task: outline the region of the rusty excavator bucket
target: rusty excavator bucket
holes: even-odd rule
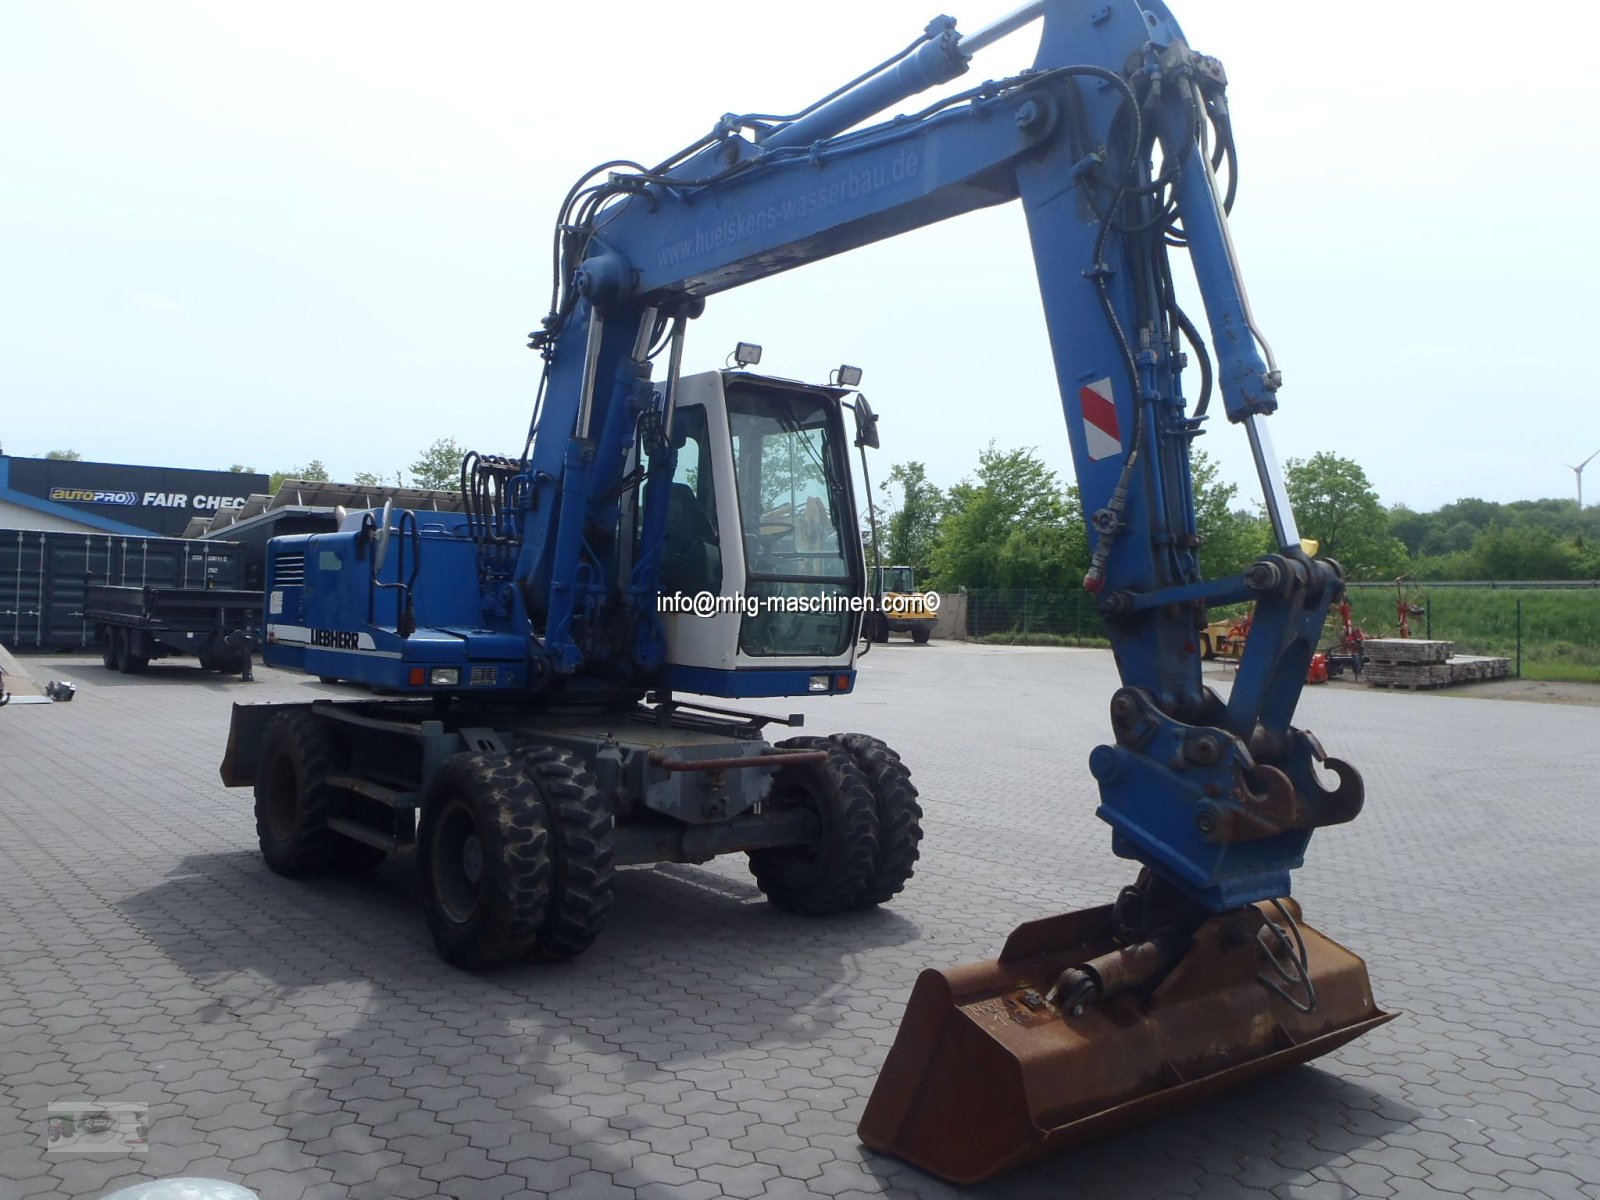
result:
[[[1013,931],[997,961],[922,972],[858,1130],[863,1143],[953,1182],[971,1183],[1156,1116],[1186,1107],[1238,1084],[1311,1060],[1394,1018],[1374,1005],[1364,961],[1299,921],[1299,905],[1282,899],[1207,918],[1178,938],[1166,933],[1138,943],[1119,935],[1112,905],[1026,923]]]

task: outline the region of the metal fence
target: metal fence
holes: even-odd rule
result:
[[[1350,584],[1354,621],[1370,637],[1398,637],[1400,604],[1406,604],[1410,636],[1454,641],[1457,653],[1505,656],[1511,659],[1513,672],[1530,679],[1600,681],[1600,587],[1592,582],[1558,582],[1406,583],[1398,587],[1392,582]],[[1094,640],[1106,635],[1093,598],[1080,590],[967,589],[966,629],[969,637],[1053,637]],[[1333,612],[1322,644],[1332,646],[1340,640],[1342,617]]]
[[[1411,636],[1453,641],[1457,653],[1495,655],[1511,658],[1514,673],[1531,679],[1600,681],[1600,587],[1591,581],[1561,582],[1531,581],[1453,582],[1408,582],[1397,588],[1394,583],[1354,583],[1348,586],[1355,623],[1370,637],[1397,637],[1401,603],[1416,611],[1407,613]]]
[[[1079,588],[1068,592],[1030,589],[967,589],[967,630],[970,637],[1017,635],[1048,635],[1066,638],[1105,638],[1104,625],[1093,598]]]

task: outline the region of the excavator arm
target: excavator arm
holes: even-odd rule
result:
[[[862,1125],[863,1139],[953,1179],[975,1179],[1077,1139],[1329,1049],[1380,1022],[1361,960],[1301,923],[1289,886],[1315,828],[1354,819],[1363,804],[1361,777],[1291,722],[1328,608],[1343,594],[1341,569],[1300,540],[1268,434],[1282,378],[1252,313],[1227,229],[1237,169],[1222,64],[1192,50],[1160,0],[1042,0],[968,39],[941,17],[905,50],[795,115],[728,115],[709,134],[658,165],[609,162],[575,185],[560,214],[552,311],[532,340],[547,368],[525,470],[529,494],[514,576],[551,673],[603,668],[572,636],[575,612],[605,596],[632,614],[631,671],[659,665],[664,650],[653,608],[678,376],[685,325],[719,292],[982,207],[1018,201],[1026,216],[1063,411],[1094,551],[1084,586],[1098,600],[1122,677],[1110,706],[1112,737],[1089,760],[1116,852],[1143,869],[1114,905],[1023,926],[994,963],[924,974]],[[1190,448],[1219,411],[1249,445],[1277,546],[1240,576],[1207,580],[1194,506]],[[866,123],[919,93],[962,76],[977,49],[1035,19],[1044,23],[1032,70],[951,93],[907,115]],[[1204,685],[1200,636],[1210,607],[1253,601],[1255,623],[1227,698]],[[624,570],[596,550],[614,532],[635,439],[646,448],[644,552]],[[1210,337],[1180,308],[1174,261],[1187,257]],[[666,381],[650,383],[652,356],[668,347]]]
[[[1290,724],[1328,607],[1342,592],[1338,565],[1311,557],[1301,545],[1266,429],[1281,379],[1250,312],[1213,164],[1233,161],[1225,76],[1218,61],[1191,51],[1164,5],[1129,1],[1098,5],[1054,0],[1025,8],[999,30],[1042,16],[1041,47],[1031,72],[957,92],[914,114],[858,129],[863,119],[961,73],[992,31],[963,40],[946,17],[874,74],[785,122],[730,115],[702,140],[652,170],[609,167],[562,216],[556,304],[534,341],[549,360],[544,399],[531,457],[536,500],[518,568],[525,592],[546,629],[545,652],[558,669],[573,669],[582,655],[566,633],[585,571],[577,556],[589,530],[611,521],[640,410],[650,409],[647,347],[664,335],[675,342],[666,387],[651,420],[669,429],[682,322],[721,291],[978,208],[1019,199],[1026,214],[1069,439],[1094,550],[1086,587],[1098,598],[1124,679],[1111,707],[1114,740],[1091,759],[1116,849],[1210,912],[1284,895],[1314,827],[1353,819],[1362,802],[1360,777]],[[1229,422],[1244,426],[1279,549],[1239,577],[1205,580],[1194,510],[1189,449],[1208,421],[1214,391]],[[1200,636],[1208,606],[1255,601],[1256,625],[1226,702],[1202,684]],[[628,580],[586,582],[630,597],[641,628],[634,651],[650,655],[654,564],[647,555]],[[1210,328],[1210,347],[1177,303],[1171,245],[1186,250]],[[1202,369],[1198,396],[1185,395],[1185,366],[1193,354]],[[1336,772],[1337,787],[1322,784],[1319,763]]]

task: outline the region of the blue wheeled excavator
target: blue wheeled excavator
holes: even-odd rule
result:
[[[953,1180],[970,1180],[1331,1049],[1382,1022],[1361,960],[1303,923],[1289,886],[1315,828],[1352,820],[1363,804],[1361,777],[1290,722],[1342,571],[1299,537],[1266,429],[1281,378],[1249,305],[1227,227],[1238,173],[1222,63],[1192,50],[1161,0],[1041,0],[971,37],[941,16],[904,50],[795,114],[728,114],[706,135],[655,166],[615,159],[578,180],[560,207],[551,310],[531,339],[545,366],[528,442],[518,457],[467,457],[461,514],[374,511],[350,516],[339,532],[273,541],[266,582],[266,662],[380,688],[383,699],[236,707],[222,775],[230,785],[254,785],[262,854],[284,874],[359,869],[414,843],[432,932],[443,956],[469,968],[580,953],[600,930],[616,865],[748,852],[759,885],[776,904],[815,915],[887,901],[913,873],[922,816],[907,768],[886,745],[861,733],[767,741],[764,719],[718,701],[850,692],[868,585],[850,483],[849,446],[876,442],[871,411],[845,381],[806,385],[739,369],[682,375],[685,329],[711,295],[975,209],[1018,200],[1026,215],[1068,432],[1094,551],[1084,587],[1097,598],[1123,679],[1110,704],[1111,738],[1089,758],[1115,853],[1142,868],[1112,904],[1019,927],[994,962],[923,974],[860,1126],[863,1141]],[[1205,579],[1193,503],[1189,448],[1218,409],[1249,441],[1277,547],[1238,577]],[[1036,19],[1044,22],[1035,66],[874,123],[884,110],[964,74],[974,52]],[[1203,684],[1200,640],[1209,607],[1254,602],[1252,634],[1226,699]],[[1210,337],[1179,306],[1173,259],[1188,257]]]

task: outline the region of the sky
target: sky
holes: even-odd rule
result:
[[[616,156],[653,162],[705,133],[723,112],[797,109],[910,41],[937,10],[898,2],[509,4],[217,3],[0,0],[0,446],[15,456],[72,448],[89,460],[273,472],[321,459],[335,479],[403,470],[439,437],[491,454],[520,450],[540,365],[523,342],[548,307],[550,231],[561,195],[591,165]],[[1284,458],[1329,451],[1360,461],[1385,501],[1427,510],[1465,495],[1501,501],[1573,493],[1572,464],[1600,447],[1600,410],[1591,391],[1600,192],[1592,126],[1600,80],[1584,53],[1592,10],[1561,0],[1520,11],[1367,3],[1303,5],[1274,0],[1173,0],[1191,45],[1225,62],[1242,175],[1231,227],[1255,313],[1285,373],[1272,433]],[[714,297],[688,333],[685,370],[718,368],[739,339],[764,345],[763,371],[820,381],[841,361],[861,366],[884,442],[874,473],[916,459],[942,487],[971,473],[981,446],[1032,447],[1069,482],[1072,467],[1020,208],[990,209]],[[1242,432],[1218,421],[1202,443],[1247,503],[1259,495]],[[1030,64],[1038,25],[980,54],[959,87]],[[1009,0],[946,0],[961,29],[972,33],[1015,7]]]

